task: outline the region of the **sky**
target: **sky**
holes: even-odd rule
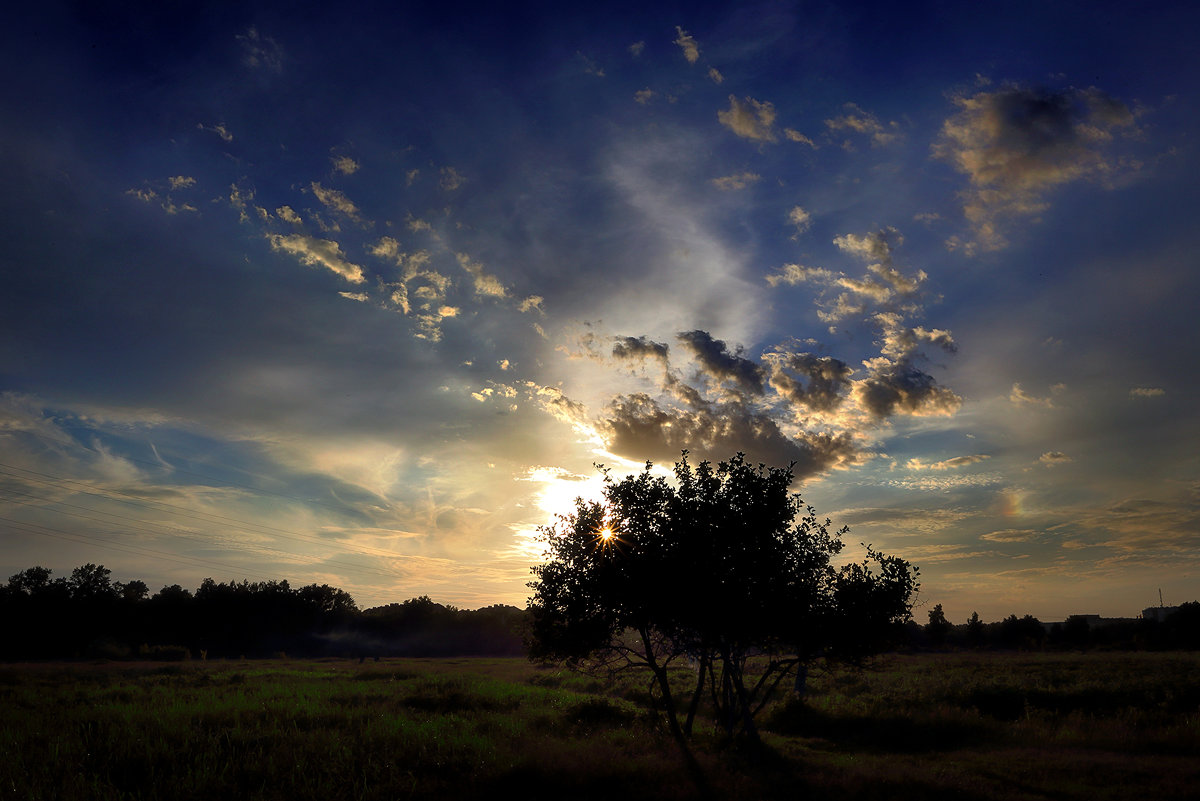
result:
[[[869,544],[921,568],[918,622],[939,602],[952,622],[1017,614],[1135,616],[1145,607],[1200,599],[1200,387],[1198,122],[1200,6],[1190,3],[611,3],[569,11],[560,3],[125,4],[121,10],[49,1],[18,11],[0,35],[0,225],[0,579],[37,564],[63,575],[87,561],[107,565],[117,580],[196,588],[204,577],[335,584],[366,608],[422,595],[464,608],[525,603],[540,528],[602,488],[600,464],[616,477],[681,458],[794,464],[795,489],[821,516],[849,526],[845,562]]]

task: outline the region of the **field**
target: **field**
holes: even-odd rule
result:
[[[642,681],[606,682],[513,659],[415,659],[375,662],[278,660],[253,662],[111,663],[0,666],[0,799],[404,799],[503,797],[560,799],[787,798],[832,799],[1191,799],[1200,785],[1200,654],[925,654],[882,657],[869,671],[814,672],[805,703],[785,700],[762,715],[764,752],[752,753],[723,742],[709,726],[699,725],[689,757],[677,747],[647,708]]]

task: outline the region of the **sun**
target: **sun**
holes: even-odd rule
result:
[[[599,547],[603,548],[615,545],[618,541],[617,534],[607,525],[596,532],[596,542]]]

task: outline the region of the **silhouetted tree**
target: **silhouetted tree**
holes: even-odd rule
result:
[[[73,599],[79,601],[93,601],[113,599],[117,597],[117,591],[111,582],[111,571],[103,566],[89,563],[73,569],[68,585]]]
[[[910,612],[917,571],[905,561],[867,549],[866,559],[838,570],[831,565],[846,529],[835,532],[791,491],[792,469],[748,465],[741,454],[714,467],[708,462],[690,466],[686,453],[675,466],[675,486],[652,474],[649,462],[643,472],[616,482],[605,473],[604,504],[577,500],[575,511],[541,530],[548,547],[548,562],[534,568],[530,606],[530,653],[534,659],[564,661],[576,668],[607,670],[646,669],[674,736],[685,740],[698,705],[707,688],[718,723],[728,732],[757,740],[754,717],[785,677],[819,656],[857,659],[880,644]],[[668,676],[669,665],[685,657],[698,668],[685,722],[680,724]],[[753,675],[748,669],[751,656],[762,657]]]
[[[966,632],[967,642],[970,647],[977,648],[983,644],[985,635],[984,625],[981,620],[977,611],[973,611],[966,625]]]
[[[928,614],[929,621],[925,627],[925,633],[929,643],[934,646],[940,646],[945,643],[948,635],[953,627],[946,619],[941,604],[936,604]]]
[[[1033,649],[1040,648],[1046,639],[1046,630],[1039,620],[1031,615],[1027,615],[1019,619],[1014,613],[997,624],[991,624],[996,627],[995,643],[1003,648],[1018,649]]]

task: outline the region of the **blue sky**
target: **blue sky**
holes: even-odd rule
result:
[[[1187,4],[1011,3],[992,9],[953,3],[632,4],[569,12],[553,4],[246,4],[214,10],[40,3],[4,31],[0,288],[0,572],[104,562],[118,578],[195,587],[204,576],[335,583],[366,606],[422,595],[462,606],[524,602],[537,527],[598,487],[597,462],[627,472],[650,460],[667,468],[683,448],[714,461],[740,451],[769,464],[796,463],[797,491],[823,515],[850,526],[848,559],[864,541],[922,567],[921,604],[942,603],[952,621],[1030,613],[1051,621],[1072,613],[1135,614],[1162,594],[1174,604],[1200,597],[1200,465],[1197,456],[1197,105],[1196,10]]]

